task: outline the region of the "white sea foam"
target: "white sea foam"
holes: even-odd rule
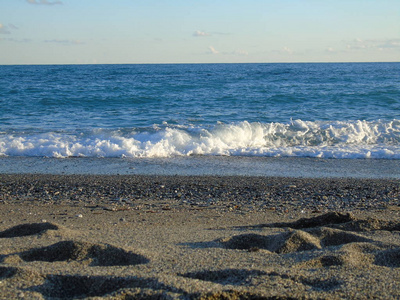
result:
[[[150,128],[137,130],[122,129],[117,131],[105,130],[95,130],[83,133],[69,132],[58,132],[34,134],[0,133],[0,155],[12,156],[87,157],[161,157],[203,155],[250,156],[272,156],[340,158],[373,158],[400,159],[400,120],[370,122],[366,121],[342,122],[316,122],[295,120],[288,123],[250,123],[246,121],[232,124],[219,123],[212,127],[196,127],[170,126],[166,124]]]

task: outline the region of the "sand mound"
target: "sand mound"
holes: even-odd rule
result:
[[[400,223],[397,222],[380,220],[373,218],[368,218],[370,219],[361,220],[357,220],[341,224],[336,224],[329,226],[336,228],[349,231],[375,231],[379,230],[396,231],[400,231]]]
[[[266,236],[259,234],[245,234],[239,235],[220,241],[227,249],[245,249],[249,250],[256,249],[263,249],[280,254],[320,249],[333,246],[337,246],[354,243],[375,243],[375,241],[358,234],[332,227],[339,227],[344,229],[357,227],[358,228],[379,228],[391,226],[390,228],[396,228],[394,223],[390,224],[376,220],[356,220],[350,213],[344,214],[333,212],[316,217],[307,219],[301,219],[295,222],[287,223],[276,223],[260,226],[263,227],[279,227],[300,228],[303,230],[295,230],[291,229],[284,233]],[[329,257],[318,263],[324,265],[340,265],[344,263],[342,258],[337,258]]]
[[[0,238],[7,238],[20,237],[32,235],[41,234],[49,230],[56,230],[60,229],[60,226],[52,223],[46,222],[42,223],[34,223],[17,225],[17,226],[10,228],[4,231],[0,232]]]
[[[24,252],[19,255],[24,261],[44,261],[48,262],[63,261],[89,261],[91,266],[113,266],[134,265],[146,263],[150,260],[142,256],[129,251],[106,244],[93,244],[85,242],[67,241],[63,241],[46,247],[33,249]]]
[[[320,216],[309,218],[302,218],[294,222],[280,223],[264,224],[259,227],[271,227],[284,228],[286,227],[296,229],[303,229],[319,227],[330,227],[343,230],[350,231],[372,231],[379,230],[396,231],[400,231],[400,222],[386,221],[373,218],[363,219],[357,219],[350,213],[331,212]]]
[[[231,249],[245,249],[249,250],[254,249],[265,249],[269,251],[281,254],[319,249],[326,247],[342,245],[347,243],[364,242],[374,242],[372,240],[356,234],[346,232],[341,230],[329,228],[311,228],[313,229],[301,230],[295,230],[276,235],[272,235],[266,236],[258,234],[244,234],[235,236],[221,241],[226,248]]]
[[[365,254],[361,252],[355,251],[347,251],[337,255],[327,256],[325,256],[321,258],[321,262],[322,266],[326,267],[335,266],[347,266],[358,267],[366,265],[371,265],[372,261],[372,258]]]
[[[227,249],[245,249],[249,250],[256,249],[263,249],[281,254],[284,253],[317,249],[321,248],[319,240],[306,232],[302,231],[295,231],[274,235],[267,236],[256,234],[246,234],[234,236],[228,239],[221,241]]]
[[[321,227],[323,228],[316,228],[308,229],[307,232],[318,238],[321,242],[321,244],[325,247],[341,245],[358,242],[373,242],[373,240],[367,238],[362,236],[337,229],[327,228]]]
[[[352,266],[356,267],[359,266],[362,261],[361,259],[360,261],[361,256],[355,255],[338,254],[334,254],[332,255],[325,255],[313,260],[303,262],[298,265],[298,267],[303,268],[315,268],[315,267],[319,268],[326,267],[326,268],[333,267],[348,266]]]
[[[295,229],[301,229],[308,228],[325,226],[344,223],[350,222],[355,220],[355,217],[349,213],[330,212],[323,215],[315,217],[309,218],[302,218],[294,222],[284,223],[274,223],[261,226],[265,227],[287,227]]]
[[[381,254],[387,252],[386,250],[382,251],[382,248],[378,246],[371,243],[348,243],[350,244],[345,244],[338,250],[331,254],[326,254],[322,256],[312,260],[303,262],[298,265],[301,267],[327,267],[344,266],[357,267],[368,266],[374,264],[378,260],[376,258],[378,254],[383,258],[387,258],[386,254]],[[387,266],[395,267],[394,266],[391,261],[386,260]]]
[[[273,251],[282,254],[286,253],[304,251],[317,249],[321,249],[321,243],[319,239],[315,237],[304,231],[297,230],[288,234],[283,234],[279,235],[276,239],[275,244],[281,244],[278,249],[276,249]],[[279,239],[280,237],[280,241],[278,241]]]

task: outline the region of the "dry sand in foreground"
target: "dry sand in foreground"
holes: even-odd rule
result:
[[[0,299],[54,299],[58,298],[146,299],[400,299],[400,245],[399,196],[400,182],[391,180],[320,180],[275,178],[173,177],[125,177],[17,175],[0,175]],[[347,197],[340,206],[332,206],[340,195]],[[309,207],[301,201],[306,194],[310,198]]]

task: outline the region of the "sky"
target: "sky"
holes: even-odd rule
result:
[[[147,63],[262,63],[285,62],[380,62],[400,60],[400,0],[394,0],[0,0],[0,64],[72,64]]]

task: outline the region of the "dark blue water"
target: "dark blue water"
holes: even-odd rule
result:
[[[78,156],[101,157],[162,157],[198,155],[260,156],[286,156],[342,158],[383,158],[400,159],[400,63],[341,63],[337,64],[207,64],[185,65],[70,65],[48,66],[0,66],[0,155],[15,156],[42,156],[61,157]]]

